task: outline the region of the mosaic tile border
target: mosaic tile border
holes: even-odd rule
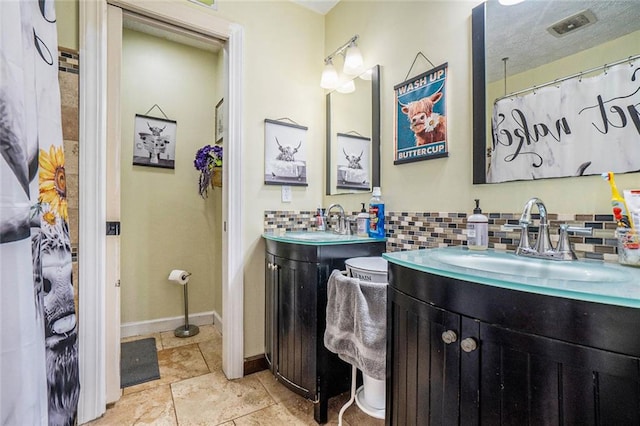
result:
[[[79,53],[76,51],[68,49],[62,47],[58,47],[58,59],[59,73],[67,72],[74,74],[79,74]],[[78,243],[72,241],[71,246],[72,263],[78,263]],[[74,156],[68,155],[66,157],[67,163],[74,160]],[[77,214],[77,209],[70,209],[70,215]],[[71,218],[75,223],[77,223],[77,217],[75,218]],[[73,169],[77,170],[77,166]],[[76,157],[74,161],[77,161]]]
[[[400,251],[459,245],[467,245],[466,225],[468,214],[452,212],[390,212],[386,217],[387,252]],[[557,244],[559,226],[564,223],[578,227],[589,227],[593,229],[593,236],[570,235],[569,239],[578,257],[592,259],[617,262],[617,241],[615,237],[616,224],[612,215],[604,214],[549,214],[550,233],[553,244]],[[288,231],[313,231],[317,230],[314,217],[316,211],[264,211],[264,231],[269,232],[279,228]],[[521,213],[489,213],[489,247],[503,251],[514,251],[519,243],[519,232],[502,230],[502,225],[518,223]],[[539,220],[539,215],[532,214],[534,221]],[[535,225],[531,230],[536,231]]]
[[[79,74],[79,55],[77,51],[72,50],[59,47],[58,50],[59,50],[58,54],[59,70],[61,72],[69,72],[75,74]]]

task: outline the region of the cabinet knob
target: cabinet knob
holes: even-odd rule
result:
[[[477,349],[478,346],[476,340],[470,337],[463,339],[460,344],[461,347],[463,351],[468,353],[472,352]]]
[[[273,264],[269,262],[267,264],[267,268],[270,269],[274,268],[273,267]]]
[[[277,264],[273,264],[272,266],[273,270],[277,270],[278,269],[278,265]]]
[[[457,334],[452,330],[448,330],[442,333],[442,339],[444,343],[449,344],[454,343],[457,339]]]

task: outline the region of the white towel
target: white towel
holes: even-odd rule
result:
[[[326,348],[335,353],[343,360],[355,366],[364,373],[378,380],[384,380],[386,376],[386,315],[387,283],[371,283],[344,276],[339,270],[333,270],[328,282],[328,297],[326,315],[326,329],[324,335],[324,343]]]

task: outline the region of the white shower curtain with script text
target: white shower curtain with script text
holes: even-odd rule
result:
[[[0,424],[5,425],[73,425],[75,421],[79,389],[77,349],[77,326],[71,275],[71,260],[58,78],[58,54],[54,0],[26,0],[22,1],[0,1]]]

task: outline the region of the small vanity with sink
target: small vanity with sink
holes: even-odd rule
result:
[[[596,261],[578,260],[565,262],[527,257],[491,250],[479,252],[460,247],[443,248],[383,254],[389,265],[387,384],[387,424],[399,425],[424,424],[592,424],[637,425],[640,421],[640,269]]]
[[[327,288],[328,278],[334,269],[344,270],[346,258],[380,256],[385,250],[385,240],[328,232],[287,232],[282,234],[270,233],[263,234],[266,246],[265,273],[265,355],[271,371],[279,381],[293,391],[314,402],[314,417],[317,422],[324,424],[327,420],[328,399],[349,389],[351,378],[351,366],[340,359],[324,347],[323,338],[326,322]]]

